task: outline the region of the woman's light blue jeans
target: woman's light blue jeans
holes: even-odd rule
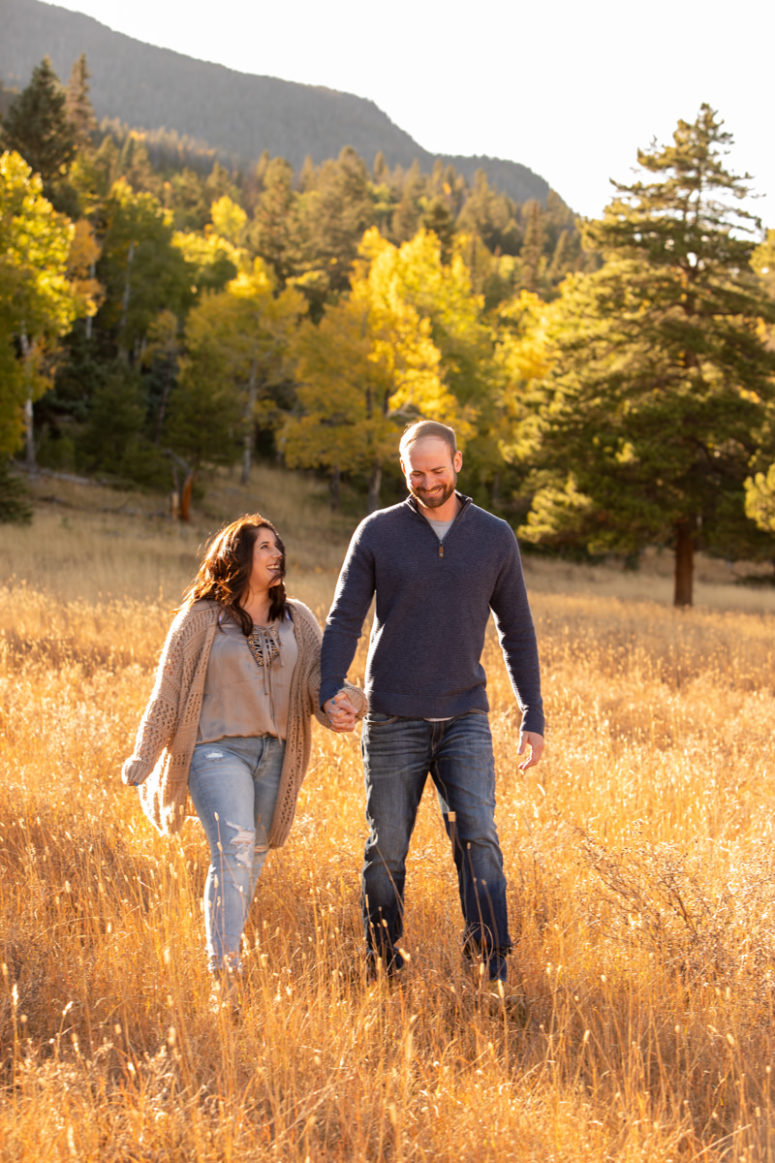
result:
[[[365,850],[362,881],[364,922],[370,960],[381,958],[389,974],[404,963],[398,948],[403,928],[405,862],[420,800],[429,773],[434,782],[457,870],[460,900],[464,919],[464,951],[471,960],[483,959],[490,979],[506,980],[506,956],[513,946],[508,932],[505,872],[494,818],[495,800],[495,773],[489,720],[486,713],[474,712],[436,722],[369,712],[364,722],[362,739],[366,792],[366,813],[370,831]]]
[[[198,744],[194,750],[189,773],[189,791],[209,844],[211,857],[204,893],[206,937],[210,971],[239,970],[241,937],[259,877],[268,853],[268,838],[279,788],[285,747],[285,742],[271,735],[253,738],[231,737],[212,743]]]

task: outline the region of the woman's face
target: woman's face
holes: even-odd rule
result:
[[[281,581],[284,573],[283,566],[283,554],[276,536],[273,531],[262,526],[258,531],[253,548],[252,566],[249,584],[250,590],[254,593],[267,591]]]

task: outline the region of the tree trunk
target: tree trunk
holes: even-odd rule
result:
[[[179,512],[179,520],[187,522],[190,520],[190,512],[192,491],[195,475],[194,471],[190,471],[187,475],[184,481],[180,495]]]
[[[245,413],[244,417],[245,429],[243,440],[243,454],[241,476],[241,482],[244,486],[249,483],[252,460],[252,451],[254,435],[253,430],[253,422],[257,392],[257,370],[255,360],[251,366]]]
[[[20,340],[27,385],[27,393],[24,406],[25,445],[25,462],[27,470],[31,473],[35,473],[37,468],[36,459],[36,452],[34,436],[34,419],[32,389],[30,384],[31,370],[30,364],[31,360],[31,347],[27,333],[23,326],[20,335]]]
[[[496,471],[493,476],[491,487],[491,496],[490,500],[492,509],[497,512],[500,507],[501,501],[501,475],[499,471]]]
[[[164,449],[165,455],[169,456],[172,462],[173,488],[171,495],[171,514],[173,519],[186,522],[190,520],[190,512],[192,491],[197,471],[196,467],[192,467],[176,454],[168,449]],[[183,472],[183,480],[181,485],[180,473]]]
[[[90,314],[86,316],[85,323],[85,337],[87,341],[91,341],[93,334],[93,316]],[[89,267],[89,276],[93,283],[96,282],[96,262],[92,261]]]
[[[379,508],[382,473],[381,463],[375,462],[372,468],[372,472],[369,485],[368,496],[368,512],[374,512]]]
[[[124,362],[128,362],[129,354],[126,344],[126,330],[128,319],[128,312],[131,293],[131,271],[135,249],[135,244],[133,240],[128,249],[124,288],[122,296],[122,303],[119,330],[119,341],[118,346],[119,356]]]
[[[154,439],[153,443],[157,446],[160,444],[163,431],[166,414],[167,405],[172,385],[172,376],[167,374],[165,370],[162,381],[162,386],[159,410],[156,421]]]
[[[341,476],[339,466],[337,465],[332,468],[329,478],[329,502],[331,511],[338,511],[340,503],[340,486]]]
[[[24,407],[25,437],[25,464],[29,472],[35,473],[37,469],[35,441],[34,436],[34,426],[33,403],[31,395],[28,394]]]
[[[675,531],[676,536],[674,560],[674,606],[678,607],[691,606],[693,601],[694,537],[690,521],[686,519],[682,519],[676,522]]]

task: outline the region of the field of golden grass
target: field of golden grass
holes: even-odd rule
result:
[[[237,1024],[209,1012],[200,899],[207,861],[204,840],[195,822],[175,841],[157,837],[117,773],[133,739],[166,627],[207,535],[223,519],[257,508],[276,520],[289,546],[289,590],[325,616],[352,522],[330,514],[311,484],[259,469],[247,491],[223,477],[190,528],[174,527],[149,499],[39,480],[34,525],[0,532],[0,1156],[3,1161],[435,1161],[754,1161],[775,1159],[772,1076],[775,998],[773,590],[735,586],[731,568],[703,563],[694,610],[671,609],[669,569],[657,555],[637,574],[528,561],[526,569],[540,640],[550,732],[545,762],[523,779],[515,768],[517,714],[493,636],[486,646],[498,779],[498,821],[506,864],[515,951],[509,973],[529,1002],[520,1019],[490,1006],[460,962],[460,910],[449,847],[431,794],[424,798],[408,866],[406,945],[412,956],[402,988],[368,987],[363,975],[357,881],[365,832],[358,740],[314,728],[313,760],[290,841],[267,861],[246,935],[248,976],[244,1013]]]

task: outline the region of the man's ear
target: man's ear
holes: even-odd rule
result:
[[[453,466],[456,473],[459,473],[462,467],[463,460],[461,451],[457,450],[454,457],[453,462]]]

